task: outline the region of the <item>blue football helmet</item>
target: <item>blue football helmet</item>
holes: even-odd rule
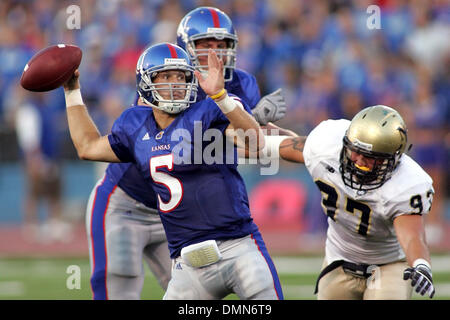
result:
[[[208,65],[201,66],[199,60],[199,56],[208,56],[208,49],[196,49],[195,40],[211,38],[219,40],[226,40],[228,48],[215,50],[219,58],[224,58],[224,78],[226,82],[232,80],[233,74],[233,70],[236,64],[236,51],[238,38],[230,18],[222,11],[216,8],[210,7],[199,7],[186,15],[181,21],[177,30],[177,44],[187,52],[193,64],[202,74],[206,74],[208,69]]]
[[[144,102],[154,107],[171,114],[179,113],[189,107],[190,104],[196,101],[198,87],[196,78],[194,75],[194,68],[188,55],[183,49],[178,46],[168,43],[160,43],[152,46],[146,49],[141,55],[138,60],[136,70],[137,92]],[[168,70],[180,70],[184,71],[186,78],[186,83],[154,83],[153,80],[159,72]],[[182,89],[185,93],[183,99],[175,99],[174,91],[180,92]],[[159,92],[166,90],[170,92],[170,99],[164,99]]]

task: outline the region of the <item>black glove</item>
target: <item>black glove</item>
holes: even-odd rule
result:
[[[274,92],[263,97],[261,99],[256,106],[252,111],[252,113],[257,122],[262,125],[265,125],[269,122],[274,122],[284,117],[286,113],[287,107],[284,97],[282,93],[282,88],[275,90]]]
[[[403,279],[406,280],[411,279],[411,284],[415,289],[415,291],[423,296],[428,293],[429,297],[432,299],[435,293],[435,289],[433,285],[431,268],[424,264],[419,264],[415,267],[411,267],[404,270]]]

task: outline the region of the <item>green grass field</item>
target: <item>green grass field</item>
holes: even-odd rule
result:
[[[41,258],[37,259],[33,258],[0,258],[0,300],[6,300],[24,299],[29,300],[39,299],[44,300],[74,300],[85,299],[90,300],[92,296],[89,283],[90,269],[88,259],[79,259],[55,258],[49,259]],[[275,257],[274,261],[277,266],[286,299],[315,299],[313,292],[316,279],[322,260],[320,256],[299,257]],[[433,276],[437,291],[435,299],[450,299],[450,256],[441,256],[432,257],[433,265]],[[141,299],[151,299],[158,300],[162,298],[163,292],[150,272],[146,268],[146,277]],[[66,282],[71,275],[66,270],[72,265],[78,266],[81,273],[80,289],[68,289]],[[414,293],[413,299],[425,299]],[[226,299],[236,299],[236,296],[232,295]]]

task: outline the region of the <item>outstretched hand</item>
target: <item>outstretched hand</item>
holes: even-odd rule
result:
[[[281,119],[285,116],[287,110],[287,106],[281,88],[272,93],[267,95],[260,99],[260,100],[256,106],[252,111],[253,115],[259,124],[265,125],[269,122],[274,122]]]
[[[71,78],[65,83],[63,85],[64,89],[67,90],[73,90],[78,89],[80,88],[79,79],[80,74],[78,70],[79,69],[76,69],[73,74]]]
[[[208,75],[205,79],[202,74],[197,70],[194,73],[198,80],[200,86],[203,90],[208,96],[212,96],[220,92],[224,87],[224,73],[223,60],[219,59],[216,53],[213,49],[209,49],[208,54]]]

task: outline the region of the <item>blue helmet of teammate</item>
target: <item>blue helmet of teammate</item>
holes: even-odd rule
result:
[[[199,57],[208,55],[208,49],[196,49],[196,40],[211,38],[219,40],[226,40],[227,47],[223,49],[215,49],[218,57],[224,59],[224,78],[226,82],[232,80],[233,72],[236,62],[236,51],[238,38],[230,18],[222,11],[213,7],[199,7],[186,15],[181,21],[177,30],[177,44],[181,47],[186,50],[194,65],[201,73],[207,73],[208,65],[200,65]]]
[[[167,113],[176,114],[188,108],[190,104],[196,101],[198,87],[196,78],[194,75],[194,68],[188,55],[183,49],[176,45],[168,43],[160,43],[152,46],[146,49],[141,55],[138,60],[136,70],[137,92],[144,102]],[[167,82],[161,83],[154,83],[153,80],[160,71],[179,70],[184,71],[186,83],[171,83]],[[160,94],[165,91],[171,93],[168,95],[164,94],[165,98]],[[185,93],[180,95],[180,92]]]

